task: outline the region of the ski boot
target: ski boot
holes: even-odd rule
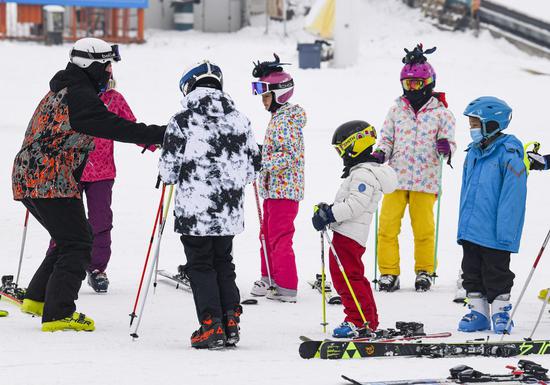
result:
[[[263,277],[259,280],[255,281],[251,290],[250,294],[254,296],[266,296],[270,287],[269,285],[269,281],[268,277]]]
[[[88,279],[87,281],[90,287],[92,287],[95,292],[100,293],[106,293],[109,285],[109,281],[105,272],[101,272],[97,269],[91,272],[88,272]]]
[[[511,330],[514,325],[513,321],[510,320],[510,316],[509,312],[512,308],[510,301],[510,294],[501,294],[495,298],[492,304],[492,317],[493,329],[495,334],[510,334]]]
[[[228,311],[224,316],[224,320],[226,339],[226,346],[235,346],[240,340],[240,329],[239,325],[240,321],[240,316],[242,313],[242,308],[240,305],[236,305],[235,310]]]
[[[470,312],[464,316],[459,323],[458,330],[464,332],[472,332],[490,330],[491,326],[489,319],[489,305],[484,295],[480,293],[469,293],[467,301]]]
[[[224,348],[227,340],[221,320],[218,318],[214,318],[207,316],[201,323],[200,328],[193,333],[191,337],[191,346],[198,349],[202,349],[206,348],[212,350]]]
[[[64,318],[60,320],[51,321],[42,323],[42,332],[52,332],[65,330],[84,331],[95,331],[95,325],[93,320],[82,313],[74,312],[72,316]]]
[[[463,287],[462,271],[459,271],[459,276],[456,283],[456,287],[455,296],[453,300],[453,302],[458,303],[464,303],[466,299],[467,295],[466,296],[466,291]]]
[[[416,275],[415,283],[415,287],[416,291],[425,291],[423,292],[430,290],[432,283],[432,278],[430,274],[429,274],[425,271],[418,271]]]
[[[25,298],[21,306],[21,312],[29,314],[33,316],[42,316],[44,307],[44,302],[35,301],[27,298]]]
[[[373,334],[371,330],[367,327],[358,327],[353,323],[348,321],[344,321],[337,327],[333,331],[332,337],[337,338],[357,338],[368,337]]]
[[[381,291],[392,292],[400,289],[400,285],[399,276],[395,275],[394,275],[385,274],[380,276],[379,281],[378,279],[379,291]]]
[[[276,286],[267,291],[266,299],[274,300],[282,302],[296,303],[297,299],[297,290],[287,289],[277,286]]]

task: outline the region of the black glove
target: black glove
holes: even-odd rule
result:
[[[314,214],[312,218],[313,227],[318,231],[324,230],[327,225],[336,221],[332,212],[331,206],[326,203],[320,203],[314,207]]]
[[[546,157],[536,152],[530,151],[528,151],[527,154],[529,161],[530,166],[530,170],[546,170],[547,166]]]
[[[253,165],[255,172],[259,172],[261,170],[262,166],[262,148],[263,146],[259,144],[257,144],[259,151],[257,155],[253,156]]]

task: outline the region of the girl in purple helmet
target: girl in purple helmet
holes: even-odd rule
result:
[[[264,213],[262,227],[267,255],[265,257],[263,248],[260,249],[261,257],[261,278],[254,283],[251,294],[257,296],[265,296],[269,299],[285,302],[296,302],[297,286],[298,280],[294,253],[293,249],[294,221],[298,213],[299,203],[303,198],[304,192],[304,144],[302,131],[306,123],[306,114],[302,107],[288,102],[293,94],[294,83],[292,77],[284,71],[277,55],[275,55],[275,62],[256,63],[252,75],[260,80],[252,83],[254,95],[262,95],[262,101],[265,108],[272,116],[266,131],[262,149],[262,167],[259,178],[260,195],[264,199],[263,206]],[[269,278],[268,271],[272,274]]]
[[[391,108],[382,127],[378,149],[373,154],[382,163],[387,160],[390,166],[396,170],[398,177],[398,190],[385,196],[382,205],[378,237],[378,265],[381,275],[379,283],[380,290],[391,292],[400,288],[399,246],[398,238],[405,209],[408,204],[414,238],[415,278],[415,287],[417,291],[425,291],[430,289],[434,270],[434,223],[433,206],[436,200],[439,186],[438,176],[439,158],[443,156],[449,159],[456,146],[454,140],[455,118],[447,108],[444,93],[434,93],[436,74],[424,55],[435,51],[435,47],[424,52],[420,44],[412,51],[405,50],[407,54],[403,59],[404,66],[400,77],[403,93]]]

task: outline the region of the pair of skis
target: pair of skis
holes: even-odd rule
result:
[[[440,343],[401,341],[357,341],[353,340],[341,341],[323,341],[305,340],[300,344],[299,351],[300,356],[305,359],[317,358],[324,359],[351,359],[375,357],[391,357],[400,356],[442,358],[440,357],[473,356],[508,357],[535,354],[543,355],[550,354],[550,340],[502,341],[504,342],[477,341]],[[429,334],[421,339],[430,338]]]
[[[531,361],[524,360],[520,360],[517,366],[505,366],[510,369],[510,373],[504,374],[488,374],[475,370],[467,365],[459,365],[450,369],[450,376],[446,378],[424,379],[418,379],[391,381],[363,382],[357,381],[346,376],[341,377],[353,385],[415,385],[419,384],[430,385],[430,384],[447,385],[461,384],[496,383],[502,385],[531,384],[548,385],[550,380],[547,375],[548,369],[542,367],[541,365]]]

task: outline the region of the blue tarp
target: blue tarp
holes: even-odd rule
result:
[[[49,5],[73,6],[86,7],[111,8],[148,8],[148,0],[2,0],[0,2],[10,2],[22,4]]]

